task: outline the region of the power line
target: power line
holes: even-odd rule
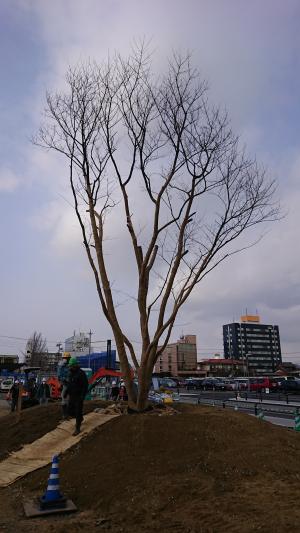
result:
[[[28,339],[29,338],[25,338],[10,336],[4,335],[0,335],[0,338],[4,338],[18,340],[23,340],[27,341]]]
[[[203,346],[198,348],[197,349],[197,354],[202,355],[201,352],[204,354],[209,353],[212,351],[219,352],[223,350],[223,346],[221,347],[211,347]],[[25,338],[16,336],[0,335],[0,339],[6,339],[16,341],[25,341],[27,342],[30,338],[30,336]],[[100,340],[91,341],[91,344],[102,346],[100,345],[106,345],[107,339],[98,339]],[[300,356],[300,351],[296,351],[288,352],[282,350],[282,355],[287,356],[285,355]],[[15,343],[15,345],[12,343],[8,344],[0,342],[0,346],[12,348],[19,348],[19,345]],[[62,344],[61,340],[47,340],[46,338],[47,344],[55,344],[60,343]],[[135,344],[142,344],[142,342],[132,338],[131,342]]]
[[[26,342],[30,339],[31,335],[25,338],[21,337],[11,336],[4,335],[0,335],[0,338],[3,338],[15,340],[26,341]],[[54,344],[59,342],[61,341],[55,340],[47,340],[46,338],[47,343],[48,343]]]

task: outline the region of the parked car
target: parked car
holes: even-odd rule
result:
[[[281,390],[282,386],[282,382],[286,380],[288,378],[280,376],[282,377],[271,377],[270,380],[270,392],[278,392]],[[295,378],[291,378],[292,382],[294,379]]]
[[[14,382],[14,378],[6,378],[2,380],[0,384],[0,392],[9,392],[9,391],[12,386]]]
[[[159,378],[159,383],[161,388],[162,387],[168,389],[178,388],[177,387],[177,383],[174,379],[166,377],[162,377],[164,378]]]
[[[235,381],[237,384],[237,389],[235,390],[242,391],[247,390],[248,388],[248,379],[246,378],[236,378]]]
[[[187,382],[186,378],[178,378],[177,384],[178,382],[179,387],[185,388],[187,384]]]
[[[272,383],[273,385],[271,391],[280,391],[281,389],[282,383],[286,378],[282,376],[278,377],[272,377]]]
[[[250,386],[250,390],[253,391],[258,391],[265,392],[268,388],[268,392],[277,391],[279,387],[278,385],[278,381],[276,381],[276,378],[266,376],[263,376],[259,377],[251,377],[249,378]]]
[[[204,390],[226,390],[226,386],[224,381],[218,378],[204,378],[201,384],[201,388]]]
[[[226,385],[225,380],[224,380],[220,378],[216,378],[216,387],[215,385],[216,390],[222,390],[222,391],[226,390]]]
[[[225,380],[225,389],[229,391],[239,390],[238,389],[238,382],[232,379],[233,380]]]
[[[300,394],[300,379],[291,379],[285,380],[285,379],[281,382],[280,389],[280,390],[286,393],[299,394]]]
[[[298,379],[300,379],[293,376],[276,376],[271,378],[272,383],[272,387],[270,390],[272,391],[279,392],[285,389],[285,382],[288,381],[292,382]],[[290,386],[286,386],[286,388],[288,387],[292,388],[291,384]]]
[[[185,379],[181,377],[175,377],[171,376],[173,377],[169,378],[176,382],[177,389],[178,388],[185,388],[187,383],[186,384],[186,379]]]
[[[187,390],[192,390],[201,389],[203,380],[202,378],[188,378],[184,381],[186,381],[186,386]]]

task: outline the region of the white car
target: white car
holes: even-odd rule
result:
[[[225,382],[225,386],[226,390],[233,391],[238,389],[238,382],[233,380],[226,380]]]
[[[8,392],[12,386],[14,382],[14,379],[12,378],[5,378],[7,379],[3,379],[0,384],[0,392]]]

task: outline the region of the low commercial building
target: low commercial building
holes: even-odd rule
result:
[[[247,369],[245,364],[241,361],[233,359],[213,358],[212,359],[208,359],[198,362],[197,366],[202,376],[209,377],[228,377],[243,376],[247,375]]]
[[[16,355],[0,354],[0,371],[6,370],[8,371],[12,371],[19,367],[19,357]]]
[[[38,367],[45,371],[56,372],[58,364],[60,360],[62,355],[60,351],[54,352],[50,352],[47,350],[42,353],[32,353],[28,350],[25,358],[25,362],[26,366],[34,367]]]
[[[186,335],[180,337],[180,339],[175,343],[168,344],[158,359],[155,366],[155,372],[162,374],[176,376],[181,376],[197,374],[197,354],[196,335]]]
[[[299,377],[300,373],[300,366],[292,362],[289,362],[285,361],[280,364],[275,373],[275,375],[280,376],[294,376]]]

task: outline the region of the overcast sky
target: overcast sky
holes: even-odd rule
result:
[[[248,148],[248,152],[267,166],[269,174],[278,181],[278,194],[287,217],[268,227],[268,233],[256,247],[233,257],[209,275],[197,289],[179,317],[172,338],[173,342],[182,334],[197,334],[198,359],[223,351],[222,325],[238,319],[241,314],[259,312],[263,322],[279,325],[284,359],[300,363],[299,291],[300,253],[299,249],[300,151],[300,32],[300,4],[298,0],[184,0],[43,0],[1,0],[0,8],[1,127],[0,131],[1,295],[0,328],[0,353],[20,353],[31,333],[36,329],[46,337],[51,351],[75,331],[93,331],[93,341],[102,341],[113,336],[100,311],[93,279],[85,256],[73,211],[68,202],[68,171],[66,162],[33,146],[29,139],[40,124],[46,89],[62,88],[67,66],[89,57],[100,61],[115,50],[128,52],[134,38],[150,38],[162,65],[172,49],[192,50],[194,62],[210,85],[210,101],[227,109],[234,128]],[[138,325],[130,320],[127,307],[118,309],[123,321],[127,321],[128,337],[139,342]],[[116,258],[122,269],[114,274],[121,288],[123,263]],[[95,342],[95,346],[105,348],[103,343]]]

